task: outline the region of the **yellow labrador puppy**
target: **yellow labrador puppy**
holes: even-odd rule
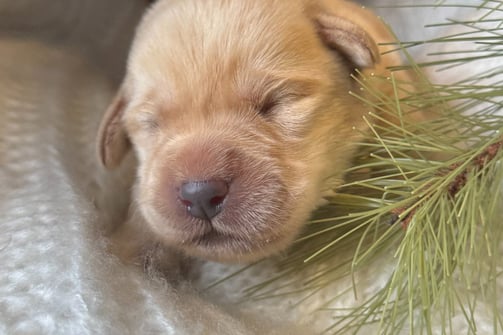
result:
[[[134,198],[140,214],[129,220],[115,234],[113,247],[123,258],[134,257],[145,246],[160,243],[189,255],[218,261],[235,262],[252,261],[281,251],[291,244],[312,212],[320,203],[323,192],[340,184],[365,127],[362,117],[369,110],[348,92],[360,90],[358,84],[351,76],[358,69],[387,76],[386,66],[400,64],[399,55],[379,56],[385,50],[377,43],[393,41],[384,24],[372,13],[353,3],[336,0],[160,0],[149,9],[139,27],[131,51],[126,75],[117,96],[104,116],[99,133],[98,148],[102,163],[109,168],[117,166],[131,146],[139,160]]]

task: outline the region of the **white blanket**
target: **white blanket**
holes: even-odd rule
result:
[[[114,84],[121,74],[129,41],[137,19],[142,11],[141,1],[111,0],[37,1],[0,1],[0,213],[0,334],[143,334],[147,333],[188,334],[204,333],[208,327],[221,334],[248,333],[242,323],[186,292],[179,294],[164,283],[146,280],[143,274],[128,269],[104,254],[99,233],[117,213],[123,213],[127,190],[108,176],[104,178],[95,161],[94,144],[97,123],[112,94]]]

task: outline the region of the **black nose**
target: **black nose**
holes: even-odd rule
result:
[[[216,216],[222,209],[224,200],[228,192],[228,184],[222,180],[211,180],[207,181],[193,181],[182,184],[180,191],[180,201],[186,206],[189,213],[194,217],[206,220],[209,220]]]

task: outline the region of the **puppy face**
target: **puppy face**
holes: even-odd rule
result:
[[[341,1],[323,2],[302,0],[257,0],[251,1],[203,0],[161,1],[157,2],[145,16],[131,50],[127,74],[119,93],[104,117],[99,135],[99,151],[102,162],[108,167],[117,166],[131,143],[139,162],[135,198],[148,228],[160,240],[189,254],[220,261],[250,261],[278,252],[290,244],[319,202],[323,190],[339,182],[350,160],[360,133],[353,128],[363,128],[361,115],[366,111],[349,93],[356,86],[350,75],[354,68],[373,68],[379,57],[373,37],[357,22],[337,14],[342,10],[362,12],[361,18],[370,15],[357,6]]]

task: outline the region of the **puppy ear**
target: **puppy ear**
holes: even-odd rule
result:
[[[335,14],[331,14],[327,12],[319,12],[314,19],[319,35],[322,40],[327,46],[336,50],[343,54],[350,62],[358,68],[370,68],[379,62],[379,51],[376,43],[370,35],[361,27],[357,24],[349,20]]]
[[[108,108],[101,121],[98,134],[97,149],[99,158],[101,162],[106,168],[111,169],[119,165],[125,155],[128,151],[131,145],[124,127],[122,118],[127,105],[126,96],[123,88],[120,88],[114,99]]]

